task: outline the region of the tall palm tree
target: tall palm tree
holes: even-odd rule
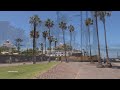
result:
[[[33,52],[32,50],[33,56],[33,64],[37,63],[36,62],[36,52],[37,54],[36,50],[37,52],[36,45],[36,41],[34,41],[33,42]],[[39,38],[39,31],[35,31],[35,40]],[[33,29],[31,32],[30,30],[30,37],[33,38],[33,40],[34,40],[34,31]],[[35,45],[34,46],[34,44],[35,44]]]
[[[106,32],[106,16],[109,16],[107,17],[111,16],[111,12],[107,11],[99,11],[99,15],[100,19],[103,23],[104,27],[104,34],[105,40],[106,52],[106,57],[107,65],[106,63],[105,67],[112,67],[112,66],[109,60],[108,51],[107,43]]]
[[[35,56],[36,50],[36,37],[37,39],[36,34],[37,34],[36,31],[37,26],[41,23],[41,21],[39,17],[37,16],[39,15],[35,15],[31,17],[30,16],[30,21],[29,22],[32,26],[33,24],[33,64],[37,63],[36,62],[36,54]],[[31,34],[31,36],[32,36],[32,35]]]
[[[48,33],[49,32],[46,31],[42,32],[42,33],[45,43],[45,55],[46,53],[46,38],[48,37]]]
[[[66,47],[65,38],[65,34],[64,30],[68,29],[67,28],[66,23],[64,22],[60,22],[59,25],[59,29],[60,27],[63,33],[63,37],[64,45],[65,55],[65,59],[67,63],[66,51]]]
[[[49,54],[50,52],[49,57],[49,63],[51,60],[50,59],[51,49],[51,45],[53,41],[53,36],[48,36],[49,44],[50,42],[50,48],[49,46],[50,51]]]
[[[70,32],[70,47],[72,51],[71,41],[72,43],[72,32],[74,31],[74,27],[75,26],[71,25],[69,26],[68,27],[68,28]]]
[[[16,38],[18,39],[15,39],[16,43],[16,45],[18,53],[20,53],[20,47],[22,46],[21,43],[22,42],[24,41],[20,38]]]
[[[98,11],[94,11],[95,20],[96,30],[97,34],[98,46],[98,63],[97,68],[103,68],[102,62],[101,61],[100,48],[99,36],[98,29],[98,19],[97,19],[99,14]]]
[[[82,33],[83,27],[82,29],[83,23],[82,11],[80,12],[81,18],[81,54],[82,52]],[[82,60],[82,55],[81,58]]]
[[[48,32],[49,38],[51,37],[50,28],[52,28],[54,26],[54,22],[50,19],[47,19],[45,22],[45,26],[47,27],[49,31]],[[49,39],[48,39],[49,41],[49,45],[50,51],[51,53],[51,43]],[[49,59],[50,59],[50,55],[49,54]],[[50,61],[50,60],[49,60],[49,61]]]
[[[90,25],[94,24],[93,23],[93,20],[92,19],[87,17],[85,21],[85,24],[88,28],[89,42],[89,47],[90,51],[89,52],[90,56],[90,60],[92,63],[91,56],[91,51],[90,38]],[[86,13],[87,15],[87,12]]]

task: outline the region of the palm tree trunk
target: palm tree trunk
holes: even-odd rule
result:
[[[46,53],[46,37],[45,39],[45,55]]]
[[[90,27],[88,25],[88,29],[89,39],[89,45],[90,53],[89,51],[90,55],[90,60],[92,63],[91,54],[91,50],[90,39],[90,28],[89,30]]]
[[[100,56],[101,56],[100,53],[100,46],[99,39],[98,26],[97,15],[97,11],[95,11],[96,24],[96,30],[97,34],[98,46],[98,66],[96,67],[101,68],[103,67]]]
[[[96,13],[96,28],[97,34],[98,46],[98,63],[101,63],[100,56],[100,48],[99,39],[98,28],[97,15]]]
[[[72,32],[70,32],[70,47],[72,52],[72,45],[71,47],[72,37]]]
[[[48,28],[49,30],[49,37],[50,35],[50,28]]]
[[[50,56],[51,54],[51,41],[49,41],[50,47],[49,58],[49,63],[51,60]]]
[[[56,46],[57,42],[55,40],[55,61],[57,59],[56,50]]]
[[[49,39],[49,49],[50,47],[49,54],[49,61],[50,63],[50,59],[51,51],[51,43]],[[50,27],[49,29],[49,38],[50,36]]]
[[[65,40],[65,35],[64,30],[62,30],[63,32],[63,37],[64,45],[65,55],[65,59],[67,63],[66,51],[66,47]]]
[[[56,56],[56,40],[55,42],[55,58]]]
[[[42,53],[41,57],[41,61],[43,61],[43,45],[41,45]]]
[[[82,52],[82,10],[81,12],[81,54]],[[81,55],[81,59],[82,61],[82,57]]]
[[[35,38],[36,28],[36,24],[34,24],[34,30],[33,43],[33,64],[36,64],[36,58],[35,54],[36,48],[36,41],[35,40],[36,36]]]
[[[43,45],[42,47],[42,56],[43,54]]]
[[[96,17],[96,28],[97,34],[98,46],[98,63],[101,63],[100,56],[100,47],[99,40],[98,27],[97,16]]]
[[[108,51],[107,43],[106,32],[105,21],[103,22],[104,26],[104,32],[105,40],[106,52],[106,56],[107,58],[106,57],[107,64],[111,64],[109,60]]]
[[[16,44],[17,48],[17,52],[19,53],[19,42],[18,40]]]
[[[86,34],[86,54],[88,57],[88,53],[87,53],[89,50],[88,45],[89,47],[89,36],[88,34],[88,38]],[[88,11],[86,11],[86,21],[88,18]],[[89,28],[89,24],[88,26],[86,25],[87,28]],[[87,32],[87,31],[86,30],[86,32]]]

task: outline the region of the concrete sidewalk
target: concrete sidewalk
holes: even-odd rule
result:
[[[113,67],[114,68],[96,68],[96,64],[91,64],[88,62],[71,62],[67,63],[63,62],[61,63],[55,67],[48,71],[37,77],[35,78],[40,79],[120,79],[120,63],[112,63]]]

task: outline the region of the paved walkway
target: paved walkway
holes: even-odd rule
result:
[[[71,62],[67,63],[63,62],[59,64],[50,70],[35,78],[40,79],[120,79],[120,63],[112,63],[113,67],[114,68],[96,68],[96,64],[91,64],[88,62]]]

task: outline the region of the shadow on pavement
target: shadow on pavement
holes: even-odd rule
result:
[[[120,69],[120,66],[112,66],[112,69]]]

